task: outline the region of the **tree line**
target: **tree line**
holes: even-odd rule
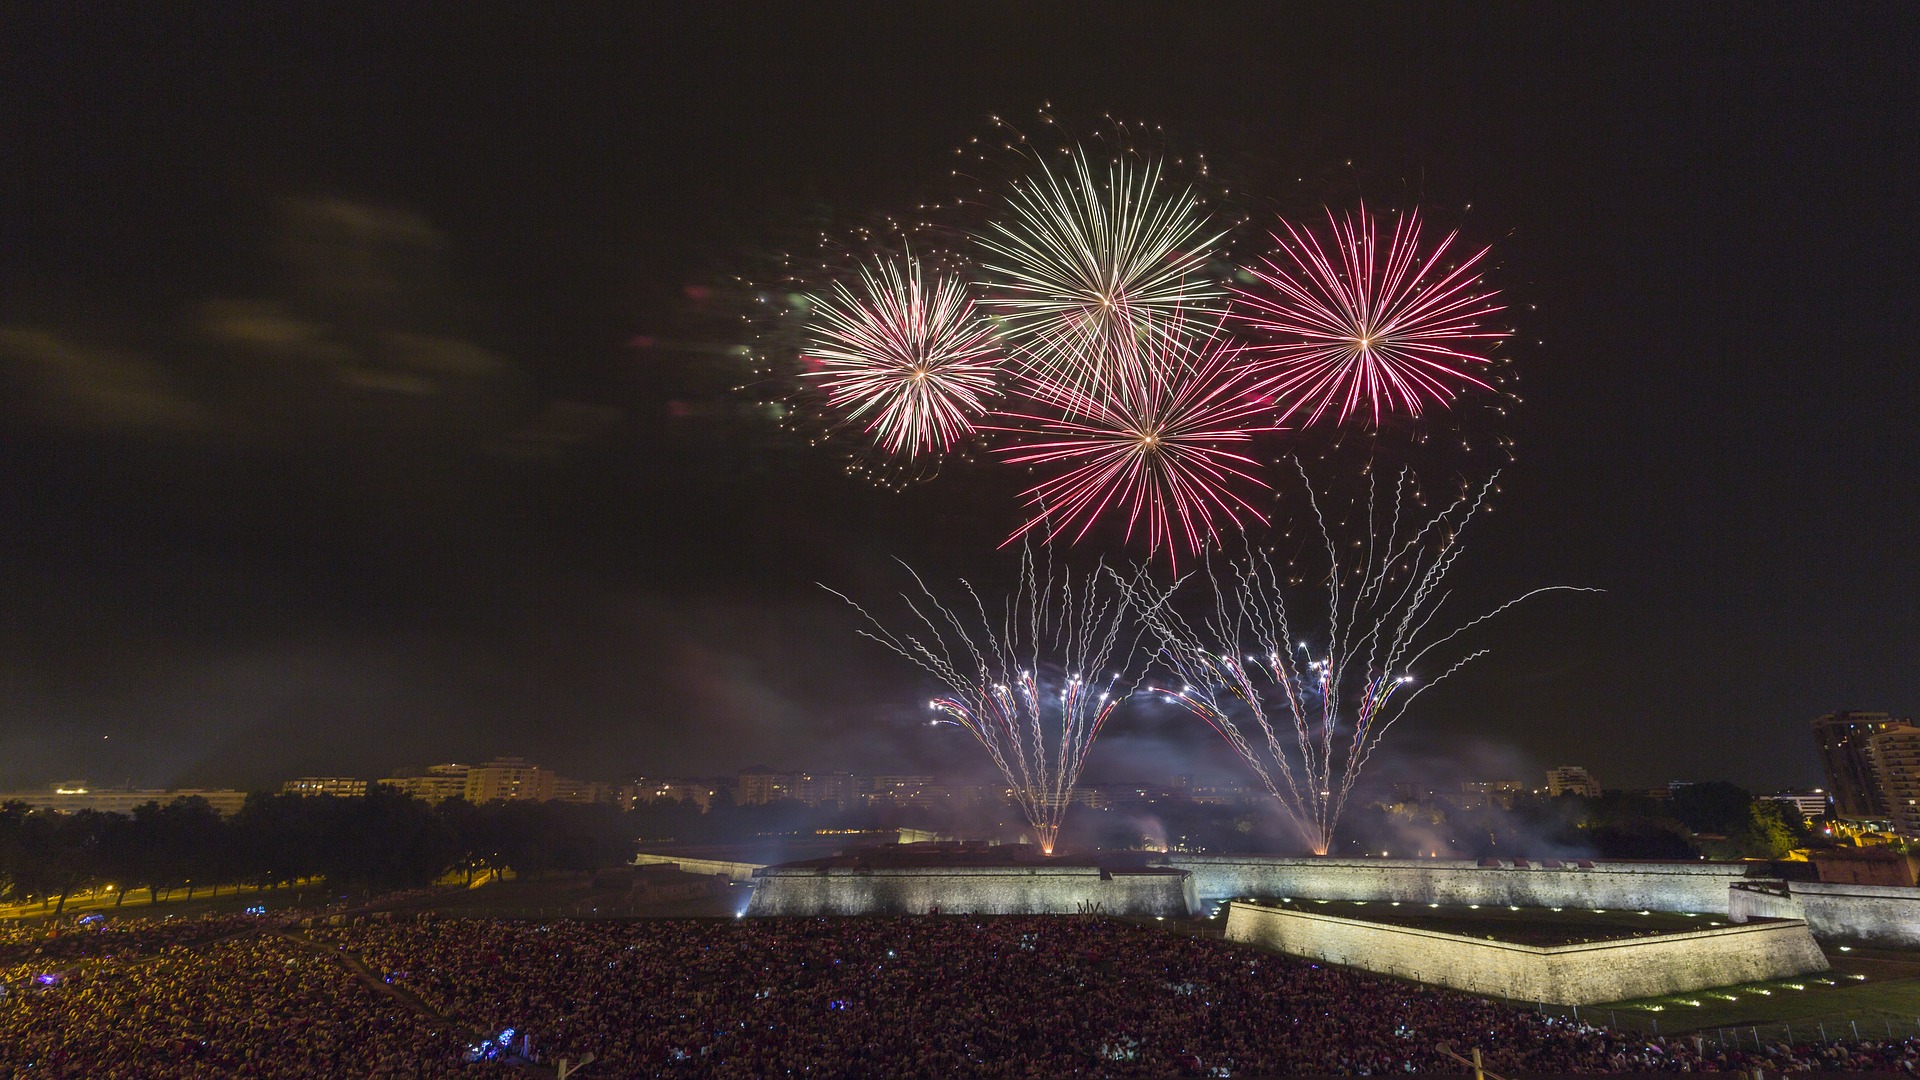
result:
[[[1456,854],[1479,857],[1579,855],[1616,859],[1783,859],[1792,851],[1826,844],[1792,805],[1759,796],[1731,783],[1715,781],[1677,786],[1665,800],[1640,792],[1611,791],[1599,796],[1523,794],[1507,808],[1496,804],[1463,809],[1436,798],[1371,806],[1353,816],[1349,829],[1374,849],[1412,835],[1432,837]]]
[[[57,914],[73,894],[112,885],[122,900],[130,892],[145,892],[154,900],[241,885],[269,888],[324,881],[331,891],[364,894],[425,886],[453,873],[468,877],[497,868],[526,876],[595,869],[629,859],[634,847],[629,825],[615,806],[523,801],[476,805],[450,798],[437,806],[378,785],[365,796],[347,797],[254,794],[237,813],[223,817],[199,797],[143,805],[126,814],[91,811],[61,813],[16,802],[0,805],[0,900],[49,904]]]

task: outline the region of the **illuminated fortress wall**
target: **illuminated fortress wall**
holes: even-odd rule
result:
[[[1546,947],[1528,946],[1236,902],[1229,905],[1225,937],[1295,955],[1491,996],[1574,1005],[1675,993],[1826,970],[1828,965],[1804,922],[1771,922],[1637,938]]]
[[[1192,873],[1197,894],[1204,899],[1263,896],[1340,900],[1374,900],[1467,905],[1472,904],[1726,913],[1730,885],[1747,877],[1746,865],[1734,863],[1604,862],[1588,868],[1482,867],[1472,860],[1292,858],[1174,854],[1159,861]]]
[[[1852,940],[1900,946],[1920,946],[1920,888],[1847,884],[1755,882],[1731,890],[1729,916],[1737,923],[1752,917],[1803,919],[1820,939]]]
[[[750,916],[782,916],[924,914],[936,909],[945,914],[1069,914],[1095,910],[1115,915],[1180,917],[1197,910],[1191,875],[1159,869],[1132,872],[1088,866],[937,867],[814,867],[801,865],[767,867],[755,873],[756,887],[745,913]]]

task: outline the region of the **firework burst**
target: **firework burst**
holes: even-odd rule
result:
[[[1125,540],[1142,535],[1153,552],[1165,551],[1170,563],[1219,539],[1226,527],[1244,527],[1266,519],[1245,493],[1266,490],[1260,463],[1245,454],[1256,432],[1267,429],[1273,400],[1258,391],[1264,369],[1229,341],[1172,331],[1143,334],[1119,344],[1130,356],[1093,380],[1092,389],[1029,371],[1020,381],[1023,403],[1007,407],[988,428],[1012,437],[997,450],[1008,463],[1032,466],[1049,475],[1024,493],[1036,515],[1009,537],[1009,542],[1039,531],[1050,541],[1069,531],[1076,542],[1110,512],[1125,519]],[[1105,347],[1089,340],[1081,348]]]
[[[1030,548],[1023,552],[1019,584],[1003,603],[991,607],[969,583],[962,582],[966,601],[944,605],[916,573],[917,591],[902,594],[914,625],[909,633],[892,632],[864,608],[833,589],[870,623],[864,634],[915,663],[944,686],[948,693],[929,702],[939,720],[965,729],[987,750],[1046,853],[1051,854],[1066,810],[1092,744],[1118,704],[1131,694],[1139,678],[1135,666],[1144,664],[1143,633],[1121,584],[1101,566],[1081,577],[1039,566]]]
[[[1446,259],[1459,234],[1450,233],[1429,251],[1421,247],[1421,225],[1417,211],[1397,215],[1383,244],[1378,221],[1364,208],[1343,219],[1328,211],[1330,244],[1310,230],[1285,223],[1286,236],[1273,235],[1281,254],[1246,269],[1260,289],[1233,291],[1244,306],[1240,320],[1269,339],[1257,347],[1278,367],[1271,385],[1283,422],[1296,411],[1307,410],[1309,425],[1332,411],[1340,424],[1357,413],[1378,427],[1384,414],[1398,412],[1417,418],[1427,405],[1447,405],[1464,387],[1494,388],[1475,372],[1490,362],[1472,347],[1507,337],[1509,332],[1486,326],[1485,320],[1503,310],[1475,268],[1488,251],[1484,248],[1449,266]]]
[[[825,387],[830,407],[846,410],[848,421],[865,420],[865,429],[887,452],[911,457],[924,452],[940,452],[973,432],[973,418],[985,412],[999,366],[999,353],[991,325],[977,316],[964,284],[958,277],[933,275],[929,281],[918,260],[910,257],[861,268],[857,290],[839,282],[812,303],[809,356],[820,365],[812,374]]]
[[[1364,539],[1354,547],[1340,546],[1310,486],[1307,493],[1326,552],[1326,593],[1310,606],[1327,614],[1316,634],[1294,619],[1289,599],[1298,568],[1276,565],[1268,555],[1255,554],[1231,566],[1227,581],[1214,580],[1215,609],[1198,630],[1185,621],[1143,577],[1136,581],[1137,603],[1157,638],[1174,681],[1151,690],[1209,723],[1256,774],[1316,854],[1328,853],[1340,815],[1362,768],[1388,730],[1420,696],[1487,651],[1450,648],[1470,629],[1533,596],[1556,591],[1598,591],[1564,586],[1537,588],[1464,622],[1446,621],[1447,578],[1462,550],[1461,532],[1484,505],[1494,483],[1491,479],[1426,519],[1407,513],[1414,498],[1405,472],[1391,496],[1370,493],[1365,505]]]
[[[1142,165],[1122,157],[1098,168],[1083,148],[1073,148],[1060,169],[1040,158],[1037,173],[1015,182],[1007,200],[1008,220],[994,222],[979,239],[992,282],[984,299],[1034,371],[1082,390],[1091,389],[1095,378],[1113,376],[1112,366],[1132,357],[1126,343],[1174,320],[1218,311],[1226,295],[1205,273],[1211,250],[1223,234],[1207,235],[1207,217],[1191,188],[1176,188],[1157,160]]]

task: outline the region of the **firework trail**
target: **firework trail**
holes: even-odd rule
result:
[[[1244,453],[1257,431],[1270,430],[1271,398],[1259,392],[1265,369],[1237,346],[1216,336],[1201,338],[1178,329],[1141,334],[1118,342],[1081,341],[1076,349],[1119,349],[1132,357],[1091,378],[1091,390],[1031,368],[1015,381],[1022,401],[1005,407],[986,428],[1009,437],[996,451],[1009,463],[1037,467],[1049,475],[1023,493],[1036,514],[1008,538],[1008,543],[1039,531],[1049,542],[1068,532],[1076,542],[1110,512],[1126,519],[1125,541],[1143,534],[1151,551],[1162,552],[1176,567],[1182,550],[1196,554],[1228,528],[1265,522],[1265,515],[1244,493],[1267,491],[1262,465]]]
[[[1189,187],[1176,190],[1157,160],[1141,165],[1120,157],[1101,169],[1077,146],[1059,170],[1040,158],[1037,173],[1015,183],[1007,200],[1008,220],[993,222],[977,240],[986,252],[984,267],[994,279],[984,299],[1010,339],[1020,341],[1027,366],[1053,381],[1090,393],[1100,377],[1115,381],[1114,366],[1138,358],[1137,352],[1121,346],[1174,320],[1219,313],[1226,293],[1204,274],[1211,250],[1225,233],[1209,234],[1198,196]]]
[[[1053,852],[1063,816],[1095,738],[1118,704],[1132,693],[1144,664],[1143,629],[1128,604],[1128,590],[1101,566],[1083,577],[1038,566],[1031,547],[1023,552],[1019,585],[1000,605],[991,608],[970,583],[962,582],[967,600],[956,605],[943,604],[915,572],[916,593],[901,593],[915,623],[908,633],[895,632],[841,592],[829,589],[865,617],[872,629],[860,632],[914,662],[945,686],[949,693],[930,702],[940,721],[965,728],[990,753],[1047,855]]]
[[[1279,369],[1269,389],[1279,401],[1281,421],[1306,408],[1309,424],[1334,411],[1340,423],[1360,412],[1377,428],[1384,413],[1399,412],[1417,418],[1428,403],[1444,406],[1464,387],[1494,388],[1473,372],[1490,361],[1467,349],[1510,336],[1507,331],[1486,327],[1483,320],[1503,310],[1474,268],[1489,250],[1483,248],[1450,267],[1444,261],[1458,234],[1450,233],[1429,251],[1422,249],[1418,211],[1397,215],[1383,246],[1378,221],[1364,208],[1342,219],[1328,211],[1331,247],[1312,231],[1283,222],[1287,236],[1273,235],[1285,259],[1269,258],[1245,269],[1264,289],[1233,291],[1245,307],[1238,319],[1272,339],[1258,348],[1274,360]]]
[[[1289,607],[1289,568],[1260,553],[1231,565],[1226,581],[1214,579],[1214,611],[1198,629],[1182,618],[1141,574],[1133,583],[1134,601],[1159,642],[1173,681],[1149,691],[1185,708],[1214,728],[1251,767],[1316,854],[1328,853],[1345,802],[1367,760],[1388,730],[1421,695],[1488,651],[1449,649],[1463,633],[1533,596],[1556,591],[1600,591],[1566,586],[1537,588],[1462,623],[1441,618],[1451,593],[1446,580],[1460,554],[1462,531],[1485,504],[1493,478],[1425,520],[1409,513],[1410,477],[1403,471],[1390,498],[1371,486],[1365,509],[1367,535],[1346,561],[1310,484],[1307,493],[1327,556],[1325,623],[1313,638]],[[1424,666],[1439,672],[1423,679],[1415,674]]]
[[[1001,362],[992,325],[977,316],[964,283],[955,276],[924,275],[920,262],[910,256],[861,267],[858,290],[836,282],[827,295],[812,299],[809,356],[820,364],[810,375],[822,381],[831,407],[846,410],[849,421],[868,418],[865,429],[887,452],[911,457],[924,452],[941,452],[974,431],[972,419],[984,413]]]

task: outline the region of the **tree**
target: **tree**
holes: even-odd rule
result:
[[[1777,859],[1786,857],[1799,843],[1799,837],[1789,823],[1799,821],[1798,813],[1773,800],[1755,800],[1750,804],[1749,821],[1741,832],[1740,843],[1742,853],[1751,858]]]
[[[329,798],[309,798],[296,795],[257,793],[249,796],[232,822],[236,879],[264,887],[289,884],[318,874]]]
[[[1597,826],[1587,831],[1588,838],[1602,857],[1625,859],[1694,859],[1699,853],[1679,826],[1670,821],[1655,819],[1641,819]]]
[[[1751,818],[1750,808],[1754,800],[1749,791],[1721,780],[1684,785],[1674,790],[1672,802],[1672,815],[1694,833],[1733,837],[1745,830]]]
[[[17,800],[0,804],[0,898],[22,898],[18,883],[22,871],[23,859],[22,836],[26,827],[25,820],[30,810],[28,804]]]
[[[14,890],[19,898],[39,897],[45,903],[58,902],[53,914],[59,915],[72,892],[97,881],[100,867],[100,840],[109,816],[90,810],[65,815],[51,810],[32,810],[20,820],[15,851]]]
[[[229,856],[229,837],[221,817],[204,798],[193,797],[174,800],[161,809],[161,817],[176,870],[186,887],[188,900],[200,886],[216,888],[223,879],[230,879],[233,860]]]
[[[314,797],[308,801],[327,804],[322,812],[326,823],[318,863],[332,888],[371,892],[428,886],[453,865],[458,850],[452,829],[423,801],[385,785],[375,785],[365,796],[348,798]]]

